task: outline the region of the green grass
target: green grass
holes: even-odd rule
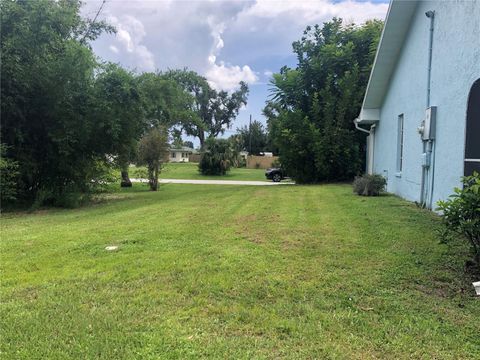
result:
[[[0,347],[2,359],[280,359],[412,359],[480,359],[480,301],[473,296],[473,289],[463,273],[463,261],[467,255],[465,247],[440,244],[434,232],[439,225],[437,217],[393,196],[366,198],[354,196],[346,185],[266,187],[161,184],[159,192],[148,192],[145,185],[136,184],[133,188],[109,195],[108,201],[76,210],[45,210],[30,214],[23,213],[3,215],[0,254],[1,286]],[[104,247],[112,244],[120,246],[118,252],[106,252]]]
[[[206,180],[240,180],[263,181],[267,181],[265,177],[265,170],[260,169],[232,168],[225,176],[209,176],[201,175],[198,170],[198,163],[166,163],[160,174],[160,179],[183,179]],[[134,166],[130,166],[130,176],[133,178],[142,176],[146,176],[146,168],[138,168]]]

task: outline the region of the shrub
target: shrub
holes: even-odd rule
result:
[[[450,235],[460,234],[464,236],[470,243],[476,265],[480,268],[480,174],[476,172],[471,176],[462,177],[463,189],[455,188],[454,193],[445,201],[439,201],[437,210],[443,213],[442,219],[445,226],[444,238],[454,238]]]
[[[366,196],[377,196],[385,190],[386,182],[385,178],[380,175],[376,174],[366,174],[360,177],[356,177],[353,183],[353,191],[359,195]]]
[[[240,155],[238,155],[237,158],[237,162],[236,167],[241,168],[245,168],[246,166],[246,161],[245,157],[244,157]]]
[[[19,173],[18,168],[18,163],[10,158],[6,157],[7,148],[4,144],[0,144],[0,195],[1,203],[10,202],[16,200],[17,194],[17,181]]]
[[[199,170],[202,175],[225,175],[230,169],[235,162],[236,154],[228,140],[211,138],[206,140],[204,153],[202,155],[199,165]]]
[[[279,160],[277,159],[275,159],[272,163],[271,167],[274,168],[280,168],[281,166],[281,164]]]

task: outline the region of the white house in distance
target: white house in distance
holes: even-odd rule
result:
[[[404,1],[392,0],[390,5],[360,114],[355,121],[357,128],[369,133],[367,140],[367,172],[383,175],[387,180],[387,190],[404,198],[434,209],[437,201],[449,197],[455,187],[461,186],[461,177],[480,170],[480,1]]]
[[[178,162],[184,163],[189,162],[189,158],[190,154],[194,153],[194,149],[192,149],[188,147],[184,147],[172,148],[172,146],[169,150],[169,162],[174,163],[180,163]]]

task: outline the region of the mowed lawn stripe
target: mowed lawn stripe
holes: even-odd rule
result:
[[[468,283],[461,270],[466,248],[440,244],[434,231],[439,225],[437,217],[395,197],[365,198],[354,196],[347,185],[301,186],[254,188],[172,184],[162,185],[157,193],[147,192],[144,185],[137,184],[133,189],[112,194],[106,202],[75,210],[47,210],[32,214],[8,214],[2,218],[2,236],[0,248],[2,296],[1,300],[2,358],[167,358],[410,358],[474,358],[480,356],[479,326],[477,320],[480,304],[465,287]],[[118,252],[106,252],[106,245],[119,245]]]

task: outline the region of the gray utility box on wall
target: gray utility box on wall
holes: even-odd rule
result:
[[[432,140],[435,138],[436,118],[437,107],[436,106],[432,106],[426,109],[426,110],[424,123],[422,136],[422,140],[426,141],[428,140]]]

